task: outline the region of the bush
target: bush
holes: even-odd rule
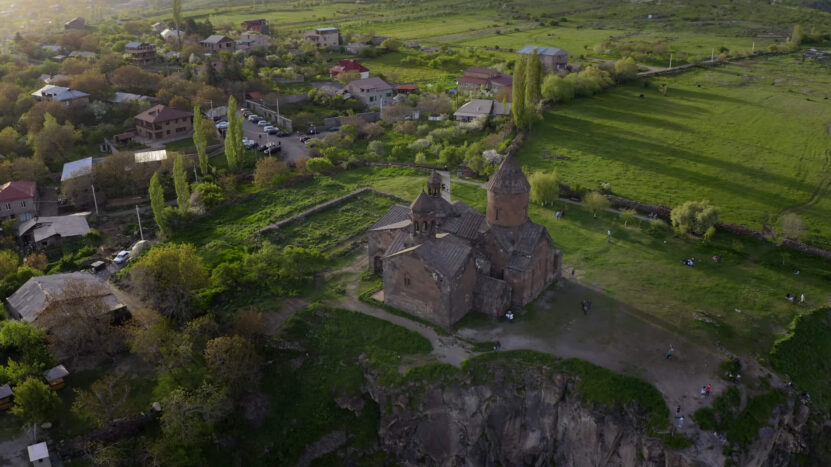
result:
[[[567,103],[574,99],[575,91],[573,81],[566,80],[556,75],[551,74],[546,76],[543,82],[541,92],[543,97],[554,103]]]
[[[679,233],[692,233],[698,235],[703,235],[707,230],[718,222],[718,217],[720,212],[719,208],[710,205],[709,201],[688,201],[682,205],[673,209],[671,213],[671,218],[673,226]]]
[[[325,158],[318,157],[306,160],[306,169],[312,172],[319,173],[326,170],[332,169],[334,166],[331,161]]]
[[[261,187],[266,187],[276,185],[282,183],[288,177],[289,169],[285,164],[273,156],[269,156],[258,160],[256,166],[254,173],[254,183]]]

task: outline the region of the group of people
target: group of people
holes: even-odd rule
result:
[[[585,299],[581,301],[581,307],[584,314],[585,315],[591,310],[592,302],[591,300],[587,300]]]
[[[649,219],[658,219],[659,216],[658,213],[654,212],[651,212],[648,216]]]
[[[709,397],[710,394],[712,390],[712,385],[708,384],[704,386],[702,386],[700,394],[704,397]]]
[[[558,219],[565,216],[566,210],[564,207],[562,210],[559,210],[555,211],[555,217]]]
[[[695,258],[688,258],[683,260],[682,259],[682,263],[688,266],[693,267],[694,267]]]
[[[789,293],[787,293],[786,296],[786,300],[790,301],[792,303],[796,303],[797,296],[796,298],[796,296]],[[806,294],[802,293],[799,298],[799,303],[804,303],[805,301],[805,295]]]

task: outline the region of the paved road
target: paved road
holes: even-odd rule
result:
[[[308,148],[300,140],[301,135],[295,133],[290,136],[279,138],[273,135],[267,135],[262,131],[262,127],[258,127],[255,122],[250,122],[246,119],[243,120],[243,132],[246,137],[255,141],[261,146],[270,141],[279,141],[281,144],[281,155],[285,163],[295,163],[308,154]],[[324,135],[314,135],[321,138]]]

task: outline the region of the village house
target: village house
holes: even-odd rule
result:
[[[212,35],[207,38],[200,41],[200,44],[208,53],[217,54],[224,51],[233,52],[235,51],[236,41],[224,35]]]
[[[41,250],[60,246],[68,239],[81,237],[89,233],[90,229],[85,216],[81,214],[73,215],[41,217],[34,217],[18,225],[18,236],[24,245],[36,250]]]
[[[320,28],[304,31],[304,40],[314,44],[318,47],[337,47],[340,43],[340,33],[338,28],[334,27],[329,27],[325,28]]]
[[[166,28],[159,34],[164,40],[169,42],[172,41],[177,41],[179,37],[184,38],[186,34],[184,31]]]
[[[357,42],[353,42],[348,44],[343,47],[344,52],[355,55],[359,54],[361,50],[370,47],[368,44],[364,43]]]
[[[380,78],[376,77],[370,78],[356,80],[349,83],[344,87],[344,91],[349,93],[354,97],[362,102],[369,107],[375,106],[379,106],[390,103],[393,96],[393,87]]]
[[[427,182],[427,192],[423,191],[410,206],[396,205],[370,228],[368,235],[369,264],[373,271],[382,275],[384,287],[382,293],[384,303],[446,328],[450,327],[472,310],[497,318],[513,307],[524,307],[560,277],[562,254],[555,246],[546,228],[529,220],[528,211],[530,185],[514,157],[508,155],[487,185],[487,209],[485,215],[460,201],[451,203],[442,196],[442,178],[434,171]]]
[[[111,313],[115,316],[126,311],[124,306],[115,295],[111,285],[107,282],[89,272],[72,272],[32,277],[13,294],[7,298],[8,310],[12,318],[30,323],[40,328],[46,326],[45,322],[39,322],[47,313],[61,307],[66,287],[76,287],[78,293],[72,295],[73,305],[80,301],[87,302],[99,308],[102,313]]]
[[[493,69],[478,67],[471,67],[466,70],[461,78],[458,79],[457,84],[460,90],[474,91],[482,89],[489,91],[498,91],[505,88],[509,89],[512,87],[513,77]]]
[[[270,44],[267,36],[257,32],[243,32],[241,38],[236,41],[236,50],[255,50],[268,48]]]
[[[462,106],[453,114],[456,121],[469,122],[479,117],[486,116],[506,116],[510,115],[510,103],[503,103],[488,99],[473,99]]]
[[[5,384],[0,387],[0,410],[9,410],[12,406],[12,399],[14,394],[9,384]]]
[[[60,364],[43,372],[44,378],[52,390],[58,390],[65,387],[65,380],[70,374],[64,365]]]
[[[408,83],[404,84],[396,85],[396,92],[399,94],[406,94],[417,93],[419,90],[417,85],[413,83]]]
[[[50,457],[46,441],[27,446],[27,451],[30,463],[36,467],[51,467]]]
[[[71,106],[85,105],[89,103],[89,94],[81,91],[71,89],[66,87],[53,85],[46,85],[31,94],[36,101],[56,101],[61,103],[68,107]]]
[[[0,187],[0,219],[16,219],[20,221],[26,221],[37,215],[38,204],[38,195],[36,182],[30,181],[13,181],[6,183]]]
[[[152,141],[184,138],[189,136],[193,129],[193,115],[192,113],[159,104],[135,116],[136,128],[139,137]]]
[[[133,41],[126,44],[125,47],[125,53],[130,55],[129,61],[135,65],[144,65],[154,63],[157,59],[157,55],[156,44],[144,42]]]
[[[153,100],[151,97],[137,94],[117,91],[112,98],[108,99],[108,102],[115,104],[121,104],[135,102],[149,102]]]
[[[254,31],[258,32],[262,34],[269,34],[270,30],[266,19],[257,19],[253,20],[242,21],[241,26],[243,31]]]
[[[85,19],[82,17],[76,17],[64,23],[65,30],[78,29],[84,29],[85,25]]]
[[[329,68],[331,78],[335,80],[340,73],[354,72],[360,73],[360,79],[365,79],[369,77],[370,70],[356,61],[345,59],[340,61],[334,66]]]
[[[153,23],[151,27],[152,27],[155,32],[160,33],[166,29],[167,29],[167,26],[160,22],[155,22],[157,23]]]
[[[527,46],[518,51],[518,54],[531,55],[535,49],[545,71],[549,72],[561,70],[566,70],[568,63],[568,53],[561,49],[554,47]]]

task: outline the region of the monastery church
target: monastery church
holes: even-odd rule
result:
[[[375,272],[383,275],[384,300],[386,304],[447,328],[473,310],[493,317],[513,307],[522,307],[533,300],[560,276],[562,253],[557,249],[545,227],[529,221],[528,212],[530,185],[514,156],[507,156],[487,185],[487,211],[484,215],[459,200],[451,203],[443,198],[441,176],[434,171],[428,179],[426,192],[422,192],[410,206],[394,205],[368,232],[369,264]]]

